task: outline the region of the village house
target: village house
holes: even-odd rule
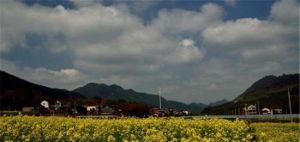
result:
[[[256,105],[257,104],[252,105],[254,104],[247,106],[245,106],[244,110],[246,115],[253,115],[257,114]]]
[[[272,114],[272,111],[268,108],[263,108],[262,111],[263,116],[264,115],[268,114]]]
[[[44,108],[48,109],[49,107],[49,102],[45,100],[41,102],[41,104]]]
[[[282,114],[282,109],[280,108],[270,109],[265,107],[265,108],[262,109],[262,114],[265,114],[263,115],[268,114]]]

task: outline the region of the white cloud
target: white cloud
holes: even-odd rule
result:
[[[57,71],[53,70],[49,70],[45,68],[34,68],[36,69],[26,67],[25,69],[24,67],[24,71],[29,73],[30,72],[33,74],[32,79],[33,79],[38,82],[49,82],[53,83],[51,86],[56,83],[61,84],[66,84],[77,83],[84,80],[85,75],[82,74],[82,73],[75,69],[62,69]]]
[[[78,70],[76,69],[67,69],[55,70],[51,70],[44,68],[40,68],[24,67],[14,63],[13,62],[1,59],[0,62],[0,69],[6,71],[11,74],[15,75],[22,78],[33,82],[51,87],[62,88],[61,86],[63,86],[68,89],[73,89],[74,85],[81,85],[84,83],[87,76]]]
[[[272,44],[276,44],[284,42],[292,36],[295,35],[295,31],[287,27],[282,26],[268,21],[262,21],[255,18],[254,19],[250,18],[245,18],[243,19],[239,19],[235,21],[229,21],[212,28],[208,28],[204,31],[203,35],[206,46],[213,48],[236,48],[234,49],[253,48],[260,47]]]
[[[195,42],[193,40],[189,39],[184,39],[184,41],[183,39],[181,43],[183,47],[190,47],[195,45]]]
[[[291,25],[298,26],[299,20],[299,0],[297,3],[297,0],[280,0],[282,1],[277,1],[272,7],[270,18],[275,21],[286,25]]]
[[[282,47],[277,46],[273,45],[275,46],[264,47],[266,48],[252,49],[244,50],[241,55],[242,59],[246,60],[247,61],[251,61],[255,62],[260,61],[279,61],[289,56],[290,54],[286,51],[285,51],[286,49]]]
[[[204,55],[203,51],[199,49],[195,43],[188,45],[182,45],[181,40],[195,42],[191,39],[186,40],[164,35],[161,30],[154,25],[145,25],[136,17],[130,13],[126,7],[122,6],[115,6],[105,7],[98,3],[94,5],[78,2],[78,9],[66,9],[60,5],[55,8],[49,8],[37,5],[33,6],[28,6],[15,1],[2,1],[2,8],[6,11],[1,15],[4,32],[0,34],[5,36],[5,41],[11,44],[7,48],[18,48],[11,45],[20,44],[29,50],[31,47],[26,42],[26,33],[35,34],[46,38],[41,48],[50,48],[54,53],[63,51],[67,49],[75,53],[74,66],[78,69],[82,71],[88,72],[98,79],[109,78],[114,78],[117,84],[116,76],[125,76],[126,80],[130,80],[127,76],[134,74],[144,76],[148,74],[153,76],[167,66],[178,65],[180,69],[180,64],[201,61]],[[198,12],[186,11],[182,11],[188,15],[193,14],[195,22],[199,17],[203,24],[216,19],[220,14],[219,7],[212,4],[207,4],[201,8],[202,10]],[[63,70],[52,72],[45,68],[36,69],[38,74],[55,74],[56,76],[67,75]],[[58,35],[64,40],[54,38]],[[195,30],[197,23],[193,24]],[[131,78],[131,82],[135,79]],[[161,76],[165,75],[164,72]],[[172,12],[167,13],[172,14]]]
[[[205,102],[217,100],[226,96],[227,99],[232,99],[245,90],[255,81],[267,75],[280,75],[284,73],[293,73],[298,72],[299,63],[298,59],[299,55],[298,38],[298,24],[291,24],[294,23],[298,23],[298,13],[296,9],[300,5],[294,1],[279,1],[273,6],[270,18],[266,20],[261,20],[254,18],[246,18],[227,21],[205,28],[202,34],[203,40],[203,45],[207,51],[207,56],[211,56],[211,53],[219,55],[211,58],[198,65],[196,69],[194,69],[194,77],[187,80],[183,79],[181,84],[178,84],[172,87],[173,89],[168,93],[173,94],[171,93],[185,94],[176,96],[177,99],[191,102],[196,98]],[[280,13],[277,7],[285,7],[281,14]],[[289,12],[291,16],[284,16],[284,14],[288,14]],[[285,21],[290,21],[289,23],[283,24]],[[171,94],[169,98],[175,99]],[[188,94],[186,94],[186,90],[190,90]]]
[[[234,6],[237,2],[237,0],[224,0],[225,3],[230,6]]]
[[[293,23],[298,23],[298,12],[297,8],[300,7],[296,1],[278,1],[273,5],[271,13],[270,18],[266,20],[261,20],[254,18],[244,18],[225,22],[216,26],[207,28],[203,33],[203,38],[204,46],[211,49],[229,53],[237,56],[241,55],[242,59],[245,61],[257,62],[258,63],[271,61],[275,61],[280,62],[289,58],[296,58],[292,52],[298,47],[298,25],[292,24]],[[288,22],[288,24],[283,24],[284,22]]]
[[[204,56],[204,51],[199,49],[199,47],[195,46],[195,42],[193,40],[189,39],[183,39],[180,43],[180,45],[176,48],[174,53],[172,55],[171,53],[168,59],[167,59],[170,63],[174,64],[189,63],[192,61],[200,61]]]
[[[69,45],[73,47],[73,42],[76,46],[76,40],[82,44],[91,43],[102,41],[113,40],[114,37],[123,33],[125,29],[128,30],[141,26],[136,17],[125,14],[128,13],[125,9],[118,9],[111,7],[105,7],[99,4],[96,4],[89,7],[82,7],[77,10],[66,9],[62,6],[58,6],[55,8],[49,8],[37,5],[30,7],[15,1],[1,1],[1,8],[3,12],[1,16],[2,34],[4,41],[10,43],[8,46],[19,43],[26,44],[25,40],[27,33],[30,33],[48,37],[52,37],[58,35],[64,35]],[[47,46],[47,48],[61,48],[58,46]]]
[[[165,34],[175,34],[194,33],[198,33],[202,31],[206,28],[210,26],[212,26],[220,22],[223,15],[223,11],[221,7],[215,4],[208,3],[210,4],[208,4],[203,5],[200,9],[200,11],[188,11],[179,9],[167,10],[163,10],[159,12],[158,17],[159,18],[154,19],[153,24],[154,27],[160,31]]]
[[[246,18],[227,21],[223,20],[223,8],[213,3],[202,5],[198,11],[193,11],[178,9],[160,10],[157,17],[147,24],[143,24],[143,21],[134,15],[126,5],[121,4],[109,6],[104,6],[100,3],[72,0],[79,7],[75,9],[67,9],[61,6],[54,8],[46,7],[38,5],[28,6],[18,1],[1,0],[0,4],[1,12],[1,45],[0,52],[4,54],[9,52],[13,52],[20,48],[33,49],[28,42],[28,34],[43,37],[41,44],[37,48],[48,48],[54,53],[70,51],[74,54],[73,65],[59,69],[48,69],[45,62],[45,67],[32,67],[22,66],[15,62],[2,59],[1,69],[29,80],[54,87],[65,88],[74,88],[87,82],[91,81],[120,84],[126,88],[133,88],[140,91],[155,92],[158,86],[165,88],[164,96],[168,98],[188,102],[197,101],[201,102],[214,101],[220,98],[232,98],[240,93],[256,80],[266,75],[297,72],[298,68],[291,65],[298,62],[298,24],[289,24],[298,22],[298,3],[294,1],[278,1],[272,8],[270,17],[264,21],[254,18]],[[144,3],[146,8],[152,5]],[[18,43],[21,47],[16,46]]]

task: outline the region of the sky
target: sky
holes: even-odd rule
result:
[[[29,81],[50,87],[72,90],[89,82],[112,84],[117,84],[126,89],[132,88],[137,91],[157,94],[158,87],[162,89],[162,96],[169,100],[174,100],[189,103],[194,102],[209,103],[224,99],[230,100],[242,93],[253,83],[264,76],[299,73],[299,1],[295,0],[145,0],[133,0],[129,1],[121,0],[0,0],[0,69]]]

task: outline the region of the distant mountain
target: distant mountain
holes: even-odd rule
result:
[[[224,99],[214,102],[211,103],[207,106],[217,106],[230,102],[228,100]]]
[[[290,88],[292,92],[292,94],[295,94],[299,96],[299,74],[291,74],[289,75],[284,75],[276,77],[277,76],[270,75],[272,76],[267,76],[261,79],[256,82],[249,88],[243,93],[235,99],[234,98],[235,103],[237,101],[242,101],[256,99],[261,98],[272,97],[276,97],[278,94],[279,96],[282,95],[287,96],[287,89]]]
[[[78,88],[72,91],[79,93],[87,97],[95,97],[95,96],[110,100],[124,100],[132,102],[143,103],[152,106],[158,106],[158,95],[137,92],[131,89],[124,89],[120,86],[114,84],[112,85],[100,84],[94,83],[90,83],[86,85]],[[204,109],[206,105],[202,104],[185,104],[180,102],[174,101],[169,101],[162,97],[161,101],[163,107],[174,108],[180,110],[187,110],[195,113],[199,113]]]
[[[288,87],[291,95],[291,101],[293,113],[299,113],[299,74],[291,74],[287,75],[285,74],[281,76],[267,76],[257,81],[252,85],[243,93],[237,97],[232,101],[221,105],[209,107],[204,110],[203,113],[210,114],[237,114],[238,112],[242,113],[242,108],[247,104],[256,104],[260,106],[260,108],[266,107],[269,108],[279,108],[283,109],[283,113],[287,113],[289,109],[288,104]]]
[[[78,93],[77,93],[61,89],[58,89],[50,88],[32,83],[9,74],[3,71],[0,71],[0,109],[3,110],[18,110],[22,109],[23,106],[39,106],[41,101],[46,100],[49,102],[53,102],[57,100],[65,101],[70,102],[80,100],[84,98],[86,98]]]
[[[158,96],[150,94],[137,92],[131,89],[124,89],[120,86],[116,85],[110,85],[102,84],[90,83],[82,87],[78,88],[73,91],[70,91],[62,89],[51,88],[36,84],[30,82],[17,77],[7,73],[3,71],[0,71],[0,110],[21,110],[25,106],[31,106],[35,107],[40,106],[40,101],[46,100],[52,104],[57,100],[59,100],[65,104],[75,103],[76,104],[81,103],[84,101],[89,100],[89,98],[93,99],[94,96],[107,100],[117,101],[122,100],[129,102],[135,102],[140,104],[144,104],[150,106],[158,106]],[[174,101],[169,101],[162,97],[161,101],[163,107],[174,108],[180,110],[187,110],[196,113],[200,113],[206,105],[202,104],[185,104],[180,102]]]

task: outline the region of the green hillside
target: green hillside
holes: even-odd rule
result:
[[[132,102],[142,103],[146,104],[150,106],[158,106],[159,104],[158,99],[159,101],[158,95],[137,92],[131,89],[124,89],[120,86],[114,84],[112,85],[100,84],[94,83],[90,83],[86,85],[78,88],[72,91],[79,93],[85,96],[90,98],[95,96],[98,97],[109,100],[124,100]],[[206,105],[200,103],[198,104],[194,103],[190,104],[185,104],[180,102],[174,101],[169,101],[162,97],[161,102],[162,100],[162,105],[163,107],[174,108],[180,110],[186,110],[190,111],[194,113],[200,113],[204,109]]]
[[[273,109],[279,108],[283,110],[283,113],[289,113],[288,100],[288,87],[290,91],[292,108],[293,113],[299,113],[299,74],[293,74],[285,75],[275,77],[277,76],[267,76],[257,81],[247,89],[247,90],[232,101],[222,105],[211,107],[206,108],[203,112],[205,114],[241,114],[243,110],[241,109],[246,105],[253,104],[257,104],[261,108],[265,107]]]

